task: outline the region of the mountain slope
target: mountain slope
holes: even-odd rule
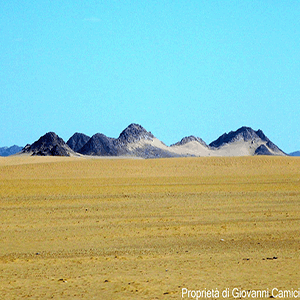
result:
[[[178,142],[174,144],[172,144],[169,148],[169,150],[182,156],[207,156],[211,155],[209,153],[210,149],[209,146],[200,138],[192,135],[183,138]]]
[[[145,130],[142,126],[138,124],[132,123],[127,127],[123,130],[116,141],[117,146],[118,145],[126,145],[130,143],[134,143],[138,142],[142,140],[147,140],[151,141],[155,138],[153,134],[152,133]]]
[[[75,153],[64,141],[63,139],[62,139],[53,132],[48,132],[37,140],[37,141],[30,145],[29,144],[25,146],[22,150],[22,153],[27,153],[31,155],[48,156],[67,156],[74,155]]]
[[[155,158],[174,157],[178,157],[182,155],[174,153],[162,142],[155,137],[152,133],[148,131],[139,124],[131,123],[127,128],[123,130],[118,138],[114,142],[117,148],[127,149],[125,150],[129,155],[134,156],[145,158]]]
[[[261,131],[254,131],[252,128],[244,126],[235,131],[231,131],[227,134],[226,132],[217,139],[209,144],[210,147],[218,148],[224,145],[225,144],[231,143],[242,140],[246,142],[252,140],[265,138],[265,136],[261,134],[263,132]]]
[[[176,157],[180,155],[168,151],[163,143],[156,139],[152,133],[147,131],[140,125],[132,123],[127,127],[123,130],[117,139],[108,137],[100,133],[93,135],[91,139],[79,150],[79,153],[86,155],[107,156],[124,156],[135,157],[148,158],[171,157]]]
[[[226,151],[230,156],[230,152],[235,152],[240,148],[242,155],[286,155],[282,150],[277,147],[274,143],[269,140],[261,130],[254,131],[252,128],[244,126],[235,131],[231,131],[222,135],[216,140],[210,143],[209,146],[213,149],[218,150],[226,156]]]
[[[179,142],[176,143],[171,145],[170,147],[178,146],[182,146],[187,144],[187,143],[195,141],[201,144],[205,147],[207,147],[207,145],[200,137],[196,137],[192,135],[187,137],[182,138]]]
[[[77,152],[89,141],[90,137],[82,133],[80,133],[76,132],[72,137],[71,136],[67,142],[67,145],[73,150],[76,152]]]
[[[78,152],[85,155],[106,156],[118,156],[126,154],[121,148],[118,152],[118,150],[115,146],[114,141],[116,140],[113,138],[108,137],[105,135],[100,133],[96,133],[98,134],[93,135],[89,140]]]
[[[34,155],[57,155],[62,156],[79,155],[78,153],[83,155],[102,156],[118,156],[148,158],[179,157],[194,156],[238,156],[261,155],[286,155],[283,151],[278,148],[274,143],[269,140],[261,130],[256,131],[249,127],[242,127],[235,131],[231,131],[222,135],[217,139],[208,145],[200,138],[192,135],[185,137],[178,142],[170,146],[166,145],[152,134],[140,125],[132,123],[121,132],[118,138],[112,138],[100,133],[95,134],[90,138],[82,133],[76,133],[69,139],[67,144],[53,132],[47,133],[34,143],[23,148],[22,152]]]

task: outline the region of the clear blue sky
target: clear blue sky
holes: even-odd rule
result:
[[[286,152],[300,149],[300,128],[299,124],[300,98],[300,1],[253,0],[223,1],[180,0],[168,1],[158,0],[116,1],[36,0],[0,0],[0,125],[1,129],[0,146],[21,145],[33,142],[48,131],[54,131],[66,141],[75,131],[91,135],[100,132],[115,138],[130,123],[139,123],[168,145],[192,134],[200,137],[209,143],[225,132],[244,126],[260,129],[276,144]]]

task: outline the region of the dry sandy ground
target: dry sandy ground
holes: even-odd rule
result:
[[[268,290],[270,294],[273,288],[298,291],[300,284],[300,159],[289,157],[219,157],[143,160],[117,159],[104,160],[75,158],[10,157],[0,159],[0,299],[193,299],[193,290],[229,289],[229,297],[213,297],[213,299],[241,299],[232,294],[234,288],[251,291]],[[183,289],[190,290],[190,297],[181,294]]]

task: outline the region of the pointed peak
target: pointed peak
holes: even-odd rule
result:
[[[118,154],[115,150],[114,144],[113,144],[115,139],[113,138],[108,137],[105,135],[101,133],[95,133],[87,142],[78,152],[85,155],[89,155],[106,156],[118,155]]]
[[[70,148],[76,152],[77,152],[87,143],[90,138],[90,137],[82,133],[79,133],[77,132],[72,135],[67,142],[67,144]]]
[[[126,129],[129,128],[139,128],[144,129],[140,124],[134,123],[132,123],[126,127]]]
[[[230,131],[229,133],[225,133],[222,135],[216,140],[210,143],[209,146],[214,147],[219,147],[225,144],[234,142],[238,140],[248,141],[257,139],[261,139],[265,141],[268,141],[267,137],[264,134],[261,130],[256,131],[251,128],[252,127],[242,126],[242,127],[238,129],[235,131]]]
[[[55,132],[49,132],[44,135],[40,137],[37,141],[30,145],[26,145],[22,150],[23,153],[32,153],[32,155],[39,155],[43,156],[47,155],[58,156],[69,156],[72,151],[69,146],[65,143],[63,139],[58,136]]]
[[[147,132],[145,128],[139,124],[133,123],[132,123],[126,127],[121,133],[121,135],[124,131],[125,132],[140,133]]]
[[[90,137],[88,136],[87,135],[83,133],[76,132],[69,138],[71,139],[72,138],[85,136],[83,137]]]
[[[55,142],[59,142],[59,143],[63,142],[64,144],[64,141],[54,132],[47,132],[47,133],[40,137],[33,145],[36,143],[42,143],[49,144]]]
[[[236,130],[237,134],[239,132],[255,132],[251,127],[245,126],[243,126]]]
[[[46,134],[41,137],[42,138],[56,138],[59,136],[54,132],[47,132]]]
[[[195,141],[207,147],[207,145],[200,137],[196,137],[196,136],[191,135],[186,137],[185,137],[180,140],[180,141],[176,143],[171,145],[171,147],[174,146],[181,146],[187,144],[187,143]]]
[[[132,123],[122,131],[117,140],[122,143],[130,143],[138,141],[142,139],[148,139],[152,140],[154,137],[154,135],[150,132],[146,131],[146,129],[142,127],[142,126],[138,124]]]

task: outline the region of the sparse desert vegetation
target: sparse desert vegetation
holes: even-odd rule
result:
[[[0,195],[1,201],[0,242],[0,299],[144,299],[181,299],[183,287],[192,290],[238,288],[245,290],[299,289],[300,245],[300,159],[291,157],[211,157],[144,160],[140,159],[91,159],[71,157],[16,157],[0,158]],[[232,295],[226,299],[234,299]]]

